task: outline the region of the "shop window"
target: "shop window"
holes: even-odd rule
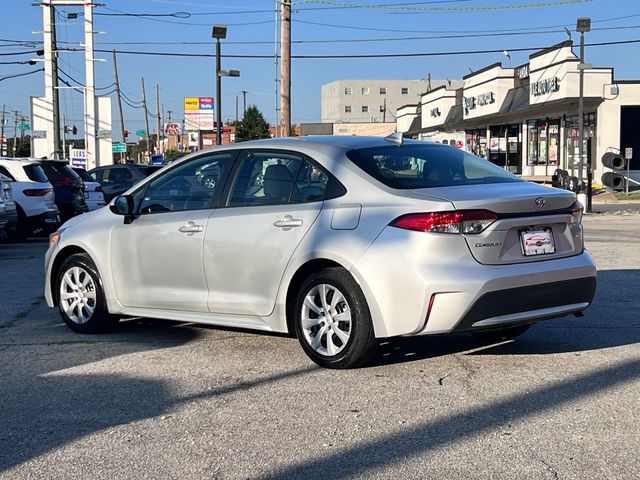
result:
[[[579,167],[579,125],[578,116],[566,117],[565,124],[566,161],[564,167],[570,169]],[[585,113],[583,122],[584,126],[584,154],[589,155],[588,151],[589,139],[594,139],[596,130],[596,113]],[[594,162],[594,158],[592,158],[592,165]]]
[[[527,165],[531,166],[538,165],[549,165],[553,166],[558,165],[559,157],[559,149],[560,139],[559,135],[560,129],[560,125],[559,120],[549,119],[540,119],[538,120],[529,120],[527,123]]]

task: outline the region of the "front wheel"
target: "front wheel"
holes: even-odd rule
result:
[[[75,254],[66,259],[61,266],[56,283],[58,308],[65,323],[73,330],[80,333],[99,333],[113,328],[120,319],[108,312],[101,280],[94,263],[87,254]]]
[[[326,268],[310,276],[303,284],[299,292],[295,309],[295,322],[296,334],[305,353],[317,364],[326,368],[342,369],[357,367],[367,363],[375,353],[377,346],[369,309],[361,289],[348,272],[339,268]]]

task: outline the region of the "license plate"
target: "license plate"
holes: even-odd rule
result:
[[[555,245],[551,228],[543,228],[543,229],[520,231],[522,250],[525,256],[531,256],[549,254],[555,253]]]

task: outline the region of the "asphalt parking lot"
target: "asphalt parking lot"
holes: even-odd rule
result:
[[[42,297],[44,240],[31,240],[21,245],[0,245],[0,478],[221,478],[301,479],[358,478],[520,478],[527,479],[640,478],[640,298],[640,214],[586,216],[585,221],[586,245],[598,262],[598,294],[584,318],[567,317],[538,325],[514,342],[486,345],[467,335],[395,340],[383,344],[373,366],[351,371],[331,371],[314,367],[293,338],[142,319],[126,320],[118,331],[103,336],[80,336],[62,324],[56,311],[47,308]]]

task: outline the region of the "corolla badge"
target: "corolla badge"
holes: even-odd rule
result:
[[[546,202],[544,198],[542,197],[538,197],[534,202],[534,206],[536,210],[540,210],[544,208],[546,204]]]

